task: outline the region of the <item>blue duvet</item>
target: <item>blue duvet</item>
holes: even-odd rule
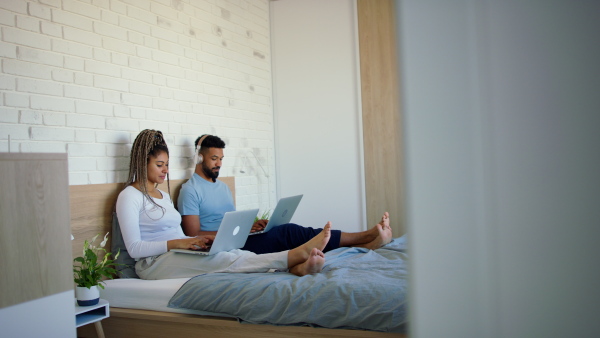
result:
[[[189,280],[170,300],[169,307],[207,311],[235,316],[243,322],[259,324],[290,325],[307,325],[317,327],[372,330],[387,332],[404,332],[407,319],[407,269],[406,236],[395,239],[388,245],[373,251],[360,248],[339,248],[326,253],[326,262],[322,273],[302,277],[298,277],[288,273],[218,273],[199,275]]]

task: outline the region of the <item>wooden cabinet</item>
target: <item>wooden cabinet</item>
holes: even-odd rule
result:
[[[61,336],[66,337],[75,336],[75,317],[73,305],[73,289],[68,176],[67,154],[0,154],[0,260],[2,271],[0,275],[0,325],[3,329],[3,334],[14,333],[18,336],[34,336],[41,332],[45,335]],[[36,317],[36,324],[32,325],[31,319]]]

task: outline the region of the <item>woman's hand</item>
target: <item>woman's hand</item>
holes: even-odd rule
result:
[[[192,250],[205,249],[211,245],[214,240],[215,236],[209,235],[201,235],[203,236],[198,236],[191,238],[172,240],[167,241],[168,250],[177,249],[188,249]]]

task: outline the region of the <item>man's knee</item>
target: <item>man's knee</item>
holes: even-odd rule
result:
[[[303,227],[297,224],[291,223],[286,223],[288,224],[283,224],[272,229],[271,231],[275,230],[278,237],[285,236],[285,237],[290,236],[297,237],[306,232],[308,228]]]

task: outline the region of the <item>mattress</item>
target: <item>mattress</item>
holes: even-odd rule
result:
[[[197,310],[170,308],[168,304],[173,295],[178,291],[183,284],[187,282],[190,278],[167,279],[161,280],[146,280],[131,278],[107,280],[105,280],[105,289],[100,289],[100,297],[108,301],[111,307],[159,311],[178,313],[193,314],[209,316],[228,317],[235,317],[230,315]]]

